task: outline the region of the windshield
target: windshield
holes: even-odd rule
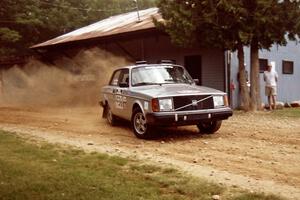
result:
[[[182,83],[191,84],[195,82],[193,80],[184,68],[179,66],[165,66],[161,65],[163,66],[158,66],[140,67],[132,69],[132,86],[150,85],[159,84],[165,84]]]

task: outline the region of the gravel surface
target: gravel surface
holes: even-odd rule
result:
[[[157,130],[162,136],[154,140],[148,141],[135,138],[128,123],[122,123],[115,127],[111,127],[100,116],[101,111],[99,107],[61,108],[30,108],[0,107],[0,129],[16,132],[27,137],[46,140],[53,143],[61,143],[76,146],[89,151],[97,151],[117,155],[136,158],[147,162],[174,167],[196,176],[203,177],[223,185],[239,187],[253,191],[278,194],[290,199],[300,199],[300,118],[282,118],[274,116],[271,112],[244,113],[238,112],[231,118],[223,122],[221,129],[214,135],[202,135],[197,132],[197,128],[193,126]]]

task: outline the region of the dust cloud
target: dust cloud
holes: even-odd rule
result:
[[[2,82],[0,86],[0,105],[5,106],[72,106],[77,105],[84,106],[95,105],[99,102],[101,86],[102,86],[108,82],[112,72],[115,68],[125,65],[129,63],[126,58],[114,56],[115,55],[97,48],[82,51],[72,58],[62,57],[58,60],[54,61],[54,65],[48,65],[32,58],[25,66],[15,66],[6,70],[2,70]]]

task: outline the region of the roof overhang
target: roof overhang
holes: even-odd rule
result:
[[[108,38],[119,37],[123,35],[134,34],[152,31],[157,30],[153,21],[153,17],[154,18],[159,21],[163,19],[158,12],[158,8],[150,8],[148,9],[139,11],[140,20],[138,20],[137,13],[136,11],[118,15],[110,17],[90,25],[73,31],[63,35],[39,44],[35,45],[30,48],[34,49],[49,48],[64,45],[70,45],[71,43],[75,43],[85,41],[103,40]]]

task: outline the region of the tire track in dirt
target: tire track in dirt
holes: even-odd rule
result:
[[[76,108],[57,108],[53,109],[37,108],[17,108],[1,107],[0,112],[0,128],[10,131],[14,131],[30,136],[44,139],[50,142],[68,144],[85,149],[138,158],[148,162],[154,162],[166,165],[172,165],[193,175],[206,178],[219,183],[251,190],[279,194],[290,199],[300,199],[300,119],[285,118],[281,119],[265,113],[245,114],[238,114],[224,122],[219,132],[213,135],[199,135],[195,127],[172,128],[159,130],[162,136],[158,140],[148,141],[140,140],[134,137],[128,125],[122,124],[116,127],[110,127],[100,116],[100,109],[96,107]],[[94,145],[86,145],[90,142]]]

